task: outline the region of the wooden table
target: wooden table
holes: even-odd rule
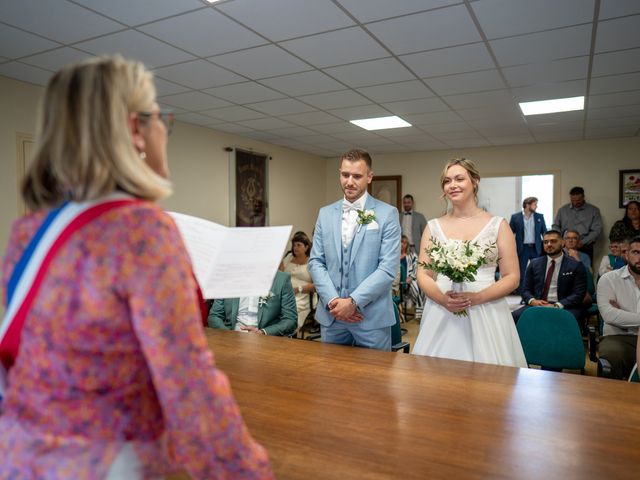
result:
[[[218,366],[227,373],[244,417],[254,437],[268,449],[277,479],[458,479],[465,478],[545,479],[640,478],[640,385],[585,376],[487,365],[330,345],[313,342],[206,329]]]

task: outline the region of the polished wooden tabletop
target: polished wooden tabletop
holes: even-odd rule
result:
[[[323,344],[315,342],[206,329],[218,366],[227,373],[244,418],[255,438],[267,448],[277,479],[465,479],[470,478],[543,479],[640,478],[640,385],[570,374],[520,369]]]

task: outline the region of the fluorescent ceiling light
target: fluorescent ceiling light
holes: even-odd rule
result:
[[[221,0],[205,0],[209,3],[215,3]]]
[[[571,111],[584,110],[584,96],[580,96],[578,97],[563,98],[557,99],[540,101],[524,102],[518,103],[524,115],[535,115]]]
[[[377,130],[409,127],[413,125],[396,116],[386,116],[388,117],[369,118],[365,119],[352,120],[349,122],[367,130]]]

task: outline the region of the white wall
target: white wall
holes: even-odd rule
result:
[[[478,205],[482,208],[508,220],[515,211],[520,209],[519,203],[516,196],[518,183],[520,177],[490,177],[483,180],[483,188],[478,190]]]
[[[269,154],[272,158],[269,164],[269,185],[270,225],[293,224],[293,231],[302,230],[311,234],[319,207],[323,205],[326,197],[325,186],[325,159],[305,153],[187,124],[177,123],[169,139],[168,152],[172,180],[174,185],[174,195],[162,203],[165,208],[206,218],[221,224],[229,225],[229,154],[224,151],[224,147],[239,147]],[[12,222],[18,215],[16,132],[33,133],[38,100],[44,90],[40,87],[27,84],[0,76],[0,146],[0,251],[4,253]]]

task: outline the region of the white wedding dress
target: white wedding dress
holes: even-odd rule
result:
[[[515,325],[505,297],[468,308],[468,316],[456,316],[429,298],[425,304],[418,337],[412,353],[422,355],[493,364],[526,368],[527,364]],[[481,291],[494,283],[498,254],[495,248],[488,258],[488,262],[478,270],[475,281],[464,283],[464,291]],[[502,217],[493,217],[473,240],[482,246],[496,242],[499,228]],[[432,219],[428,223],[431,235],[440,242],[448,241],[437,219]],[[452,290],[452,281],[443,275],[438,275],[435,282],[442,292]]]

